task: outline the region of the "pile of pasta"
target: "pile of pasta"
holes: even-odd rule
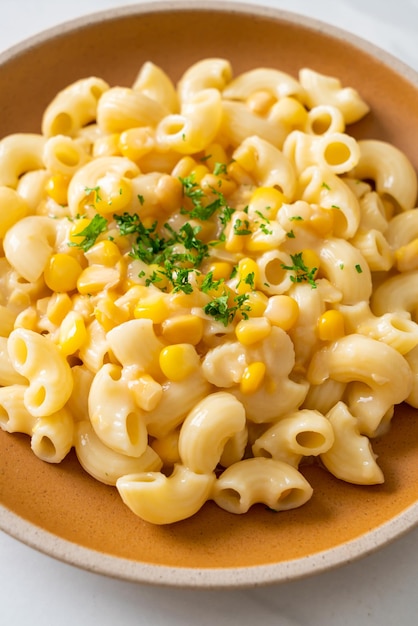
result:
[[[418,245],[417,176],[408,158],[397,147],[376,139],[356,140],[346,129],[370,111],[356,89],[342,85],[340,80],[303,67],[297,79],[275,68],[255,68],[234,76],[229,60],[209,57],[191,65],[175,85],[163,69],[151,62],[144,63],[131,87],[112,86],[98,77],[81,78],[58,93],[44,111],[41,133],[14,133],[0,140],[0,426],[4,431],[29,434],[33,453],[45,462],[60,463],[73,448],[83,469],[100,481],[116,487],[124,503],[138,516],[153,524],[169,524],[193,516],[209,499],[230,513],[245,513],[257,503],[276,511],[302,506],[314,491],[302,472],[305,463],[317,463],[343,481],[367,486],[385,481],[371,443],[389,430],[395,405],[404,402],[418,408],[418,327],[417,323]]]

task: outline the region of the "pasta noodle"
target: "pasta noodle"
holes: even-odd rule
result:
[[[417,176],[408,158],[395,146],[372,138],[356,140],[348,128],[370,111],[359,93],[336,78],[303,67],[296,78],[276,68],[251,68],[235,77],[229,60],[215,57],[194,62],[175,84],[162,68],[149,61],[141,66],[132,85],[110,85],[99,77],[81,78],[58,93],[45,109],[39,133],[16,133],[0,140],[0,427],[9,434],[21,432],[30,438],[32,451],[44,462],[60,463],[73,449],[84,472],[115,488],[132,512],[152,524],[172,524],[194,515],[210,500],[232,514],[242,514],[259,504],[280,512],[304,505],[315,491],[304,476],[305,463],[319,463],[338,479],[366,486],[385,481],[372,446],[375,437],[389,434],[395,406],[403,402],[418,408],[418,257]]]

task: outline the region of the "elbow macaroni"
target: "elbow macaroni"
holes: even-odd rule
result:
[[[379,484],[385,479],[373,451],[373,438],[388,434],[395,405],[405,402],[418,406],[418,254],[417,176],[406,155],[393,145],[372,139],[355,140],[348,127],[370,111],[358,92],[336,79],[303,67],[297,79],[274,68],[254,68],[235,77],[228,59],[208,58],[189,66],[177,84],[156,64],[145,62],[131,86],[111,86],[97,76],[78,80],[56,95],[44,112],[41,133],[16,133],[0,140],[0,427],[8,433],[21,432],[30,437],[32,450],[44,462],[59,463],[73,447],[83,469],[99,481],[114,486],[133,513],[154,524],[172,524],[196,514],[209,499],[228,512],[241,514],[260,503],[276,511],[302,506],[314,491],[304,476],[304,462],[318,462],[339,479],[357,484]]]

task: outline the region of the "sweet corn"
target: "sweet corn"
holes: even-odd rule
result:
[[[126,157],[135,162],[137,161],[154,149],[155,146],[154,133],[151,127],[137,127],[125,130],[120,135],[118,144],[121,154]]]
[[[67,356],[76,353],[85,342],[87,338],[87,333],[84,320],[81,314],[71,310],[64,319],[60,327],[59,334],[58,344],[63,354]]]
[[[266,367],[264,363],[260,361],[249,364],[246,368],[243,373],[240,383],[240,391],[244,394],[250,394],[254,393],[259,390],[264,380],[265,375],[266,371]]]
[[[297,322],[299,315],[299,307],[297,302],[291,297],[287,295],[275,295],[270,297],[265,311],[265,315],[272,325],[277,326],[286,331],[290,330]]]
[[[171,213],[177,209],[181,205],[182,201],[183,187],[179,179],[167,174],[163,174],[158,181],[155,190],[156,197],[160,205],[162,210]]]
[[[236,289],[238,294],[244,294],[253,291],[260,279],[260,272],[257,264],[253,259],[246,257],[239,261],[238,266],[237,275],[238,281]]]
[[[154,324],[160,324],[167,318],[168,312],[168,306],[164,294],[156,293],[140,299],[136,305],[133,312],[136,319],[148,319],[152,320]]]
[[[192,314],[177,315],[176,317],[168,318],[162,322],[162,335],[165,340],[171,344],[178,343],[189,343],[192,345],[197,345],[201,340],[203,335],[204,323],[202,319]]]
[[[65,253],[56,253],[51,256],[44,270],[44,279],[47,286],[54,292],[66,292],[75,290],[77,287],[77,282],[83,270],[77,259]]]
[[[273,94],[269,90],[265,89],[261,89],[256,91],[255,91],[247,98],[246,103],[249,108],[255,113],[259,115],[266,115],[274,104],[278,101]]]
[[[251,175],[249,171],[245,170],[240,164],[234,161],[228,165],[228,176],[238,185],[242,185],[251,186],[255,184],[255,182]]]
[[[398,271],[402,272],[412,270],[418,269],[418,238],[415,238],[410,242],[406,245],[402,246],[395,251],[395,260]]]
[[[231,276],[233,268],[233,264],[226,262],[221,261],[217,262],[214,262],[209,265],[206,271],[207,274],[212,273],[213,279],[215,281],[222,280],[228,280]]]
[[[108,267],[100,265],[91,265],[84,269],[79,276],[77,282],[77,288],[79,293],[83,295],[97,293],[107,288],[115,287],[118,283],[120,279],[120,269],[117,267]]]
[[[317,207],[312,213],[311,217],[309,218],[308,225],[316,234],[323,238],[331,236],[334,226],[334,210],[326,209],[321,207]]]
[[[92,221],[88,218],[83,217],[76,220],[73,224],[70,230],[69,235],[69,243],[73,245],[79,245],[81,240],[80,233],[86,229]]]
[[[212,143],[204,149],[202,161],[206,164],[210,171],[214,171],[215,167],[219,164],[225,164],[229,161],[228,157],[224,148],[221,144],[217,143]]]
[[[331,309],[327,311],[319,317],[317,324],[318,338],[324,341],[333,341],[345,335],[344,317],[341,311]]]
[[[195,349],[191,344],[185,343],[175,344],[166,347],[160,352],[159,363],[162,373],[170,380],[175,381],[179,381],[183,380],[196,370],[199,366],[199,357]]]
[[[249,346],[263,340],[268,337],[271,331],[271,325],[269,321],[266,317],[261,317],[257,318],[253,317],[254,318],[244,319],[239,321],[235,329],[235,333],[237,338],[240,343],[246,346]]]
[[[94,158],[100,157],[115,156],[120,156],[121,152],[119,144],[119,133],[111,133],[111,134],[102,136],[97,138],[93,144],[92,153]]]
[[[104,329],[107,332],[116,326],[129,320],[129,314],[127,310],[116,305],[114,299],[108,294],[99,300],[94,310],[95,317]]]
[[[109,175],[103,178],[100,187],[100,192],[94,190],[87,196],[87,204],[93,205],[97,212],[104,216],[118,212],[128,208],[132,200],[132,184],[127,178]]]
[[[175,178],[184,178],[190,175],[193,169],[196,167],[197,163],[191,156],[186,156],[181,158],[172,170],[171,175]]]
[[[68,201],[67,200],[67,195],[70,177],[61,173],[56,173],[49,178],[46,185],[46,191],[49,196],[58,204],[62,206],[66,206]]]
[[[72,303],[71,299],[67,293],[61,292],[63,293],[54,293],[49,299],[48,306],[47,304],[46,314],[50,322],[56,325],[60,325],[67,314],[68,314],[72,307]]]
[[[277,103],[274,108],[274,120],[282,123],[289,127],[293,130],[297,129],[304,130],[308,117],[308,113],[304,106],[299,101],[292,97],[282,97]]]
[[[303,263],[308,269],[311,273],[310,277],[313,279],[317,276],[320,265],[320,259],[317,253],[312,249],[304,249],[302,252],[302,257]]]
[[[208,174],[209,170],[207,166],[203,164],[199,163],[201,164],[197,164],[191,171],[189,175],[193,177],[193,179],[196,184],[200,184],[200,183],[204,176]]]
[[[112,267],[121,259],[121,253],[117,245],[113,241],[107,240],[96,241],[94,245],[86,251],[85,255],[90,265],[97,264]]]
[[[245,312],[248,317],[262,317],[265,313],[269,298],[262,292],[260,291],[252,291],[247,294],[247,298],[245,301]],[[239,316],[240,314],[239,310],[236,315]]]
[[[275,218],[280,208],[287,201],[283,193],[274,187],[262,187],[257,188],[252,194],[248,207],[249,215],[258,215],[259,217],[263,216],[267,220]]]

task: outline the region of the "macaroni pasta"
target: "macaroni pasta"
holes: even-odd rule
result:
[[[210,500],[230,513],[245,513],[256,504],[280,511],[304,505],[315,491],[304,476],[305,463],[319,463],[340,480],[367,486],[385,481],[373,448],[373,438],[389,433],[395,405],[404,402],[418,408],[418,257],[417,176],[407,157],[396,147],[372,138],[357,141],[347,128],[370,111],[358,92],[334,78],[303,67],[296,78],[274,68],[253,68],[235,77],[229,60],[209,57],[189,66],[177,84],[153,62],[144,63],[132,85],[114,87],[98,77],[81,78],[58,93],[45,110],[40,133],[16,133],[0,140],[0,428],[9,433],[22,432],[30,437],[32,450],[43,461],[58,463],[73,449],[83,469],[96,479],[116,487],[124,503],[147,523],[170,524],[194,515]]]

